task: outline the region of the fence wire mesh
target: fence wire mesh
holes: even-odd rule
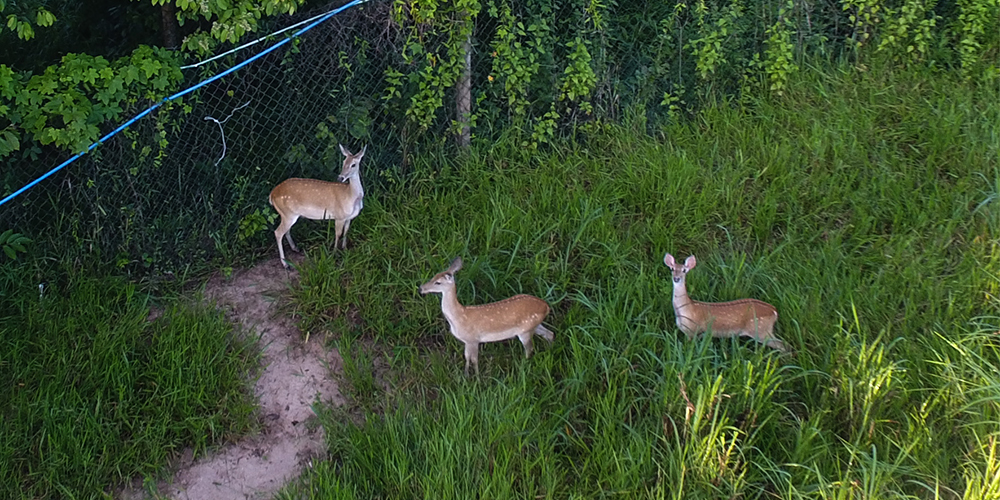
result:
[[[0,225],[33,239],[29,259],[72,266],[89,265],[111,266],[133,276],[170,274],[274,251],[275,214],[266,200],[270,189],[290,176],[335,179],[342,158],[338,143],[354,151],[368,145],[362,168],[368,194],[378,196],[389,183],[406,178],[407,163],[420,149],[450,144],[456,130],[456,80],[444,68],[454,49],[454,25],[471,21],[470,69],[473,135],[486,142],[509,129],[520,130],[530,144],[631,115],[649,131],[692,110],[699,97],[721,90],[721,95],[738,96],[746,86],[774,87],[776,74],[766,68],[791,68],[791,57],[820,46],[829,55],[827,40],[852,40],[867,26],[848,23],[851,14],[837,2],[805,2],[781,0],[705,0],[694,9],[681,2],[619,2],[611,6],[581,0],[483,1],[479,13],[468,20],[458,11],[437,20],[437,24],[417,21],[404,9],[408,2],[375,0],[343,11],[241,69],[161,107],[93,151],[0,208]],[[65,151],[31,144],[18,154],[0,160],[0,189],[9,194],[69,157]],[[187,88],[265,51],[265,42],[184,72]],[[274,19],[274,28],[284,27],[319,13],[309,12]],[[139,99],[125,116],[133,116],[154,102]]]
[[[129,274],[173,273],[240,252],[259,252],[273,242],[273,214],[267,202],[268,192],[290,175],[335,180],[342,158],[337,144],[356,150],[369,143],[364,167],[390,169],[399,164],[402,151],[393,117],[381,106],[382,74],[387,61],[392,61],[399,44],[396,31],[387,25],[389,2],[372,2],[360,8],[349,9],[245,67],[155,111],[1,208],[0,225],[32,238],[32,255],[65,263],[96,262],[115,266]],[[4,192],[10,193],[70,156],[63,151],[41,148],[30,161],[7,159],[2,178]],[[271,44],[260,44],[201,67],[186,70],[185,82],[197,82],[260,53]],[[133,115],[153,103],[136,101]],[[369,171],[365,177],[377,177],[377,171]],[[316,14],[305,13],[290,22]]]

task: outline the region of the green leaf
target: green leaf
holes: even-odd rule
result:
[[[50,12],[43,8],[39,8],[36,14],[36,23],[38,26],[45,27],[52,26],[56,20],[56,17]]]
[[[17,28],[17,33],[19,38],[23,40],[31,40],[34,36],[34,31],[29,23],[20,23]]]
[[[9,130],[4,130],[0,135],[0,157],[6,156],[13,152],[20,149],[19,139],[18,136]]]
[[[36,82],[38,85],[37,90],[39,94],[46,95],[52,95],[57,87],[57,84],[55,80],[51,78],[47,78],[45,79],[41,79]]]
[[[147,80],[148,79],[157,74],[162,67],[162,65],[159,61],[148,59],[142,62],[141,66],[146,75]]]

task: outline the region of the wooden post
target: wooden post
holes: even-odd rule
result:
[[[464,65],[456,86],[456,115],[460,128],[457,138],[458,145],[463,148],[469,148],[471,141],[471,132],[470,128],[471,112],[471,65],[472,33],[475,29],[470,29],[463,44]],[[464,14],[464,23],[471,23],[473,22],[467,12]]]
[[[179,42],[178,35],[179,27],[176,15],[176,8],[174,0],[170,0],[161,5],[161,15],[163,46],[169,49],[175,49],[179,48]]]

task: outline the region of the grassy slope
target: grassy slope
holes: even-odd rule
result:
[[[352,224],[352,249],[331,255],[315,244],[295,300],[310,332],[338,331],[362,424],[335,413],[325,418],[333,457],[286,491],[281,498],[585,498],[606,496],[692,498],[903,497],[984,498],[1000,493],[1000,464],[995,443],[1000,415],[997,325],[1000,220],[996,205],[1000,187],[1000,96],[995,88],[977,88],[942,76],[807,72],[780,102],[762,102],[750,109],[710,108],[693,124],[664,131],[663,141],[612,126],[584,144],[562,145],[547,153],[530,153],[510,138],[458,162],[431,158],[417,168],[426,175],[397,191],[366,199],[365,212]],[[446,332],[437,297],[419,297],[415,288],[458,255],[467,263],[457,275],[460,300],[477,304],[522,292],[540,295],[554,306],[548,322],[557,340],[524,363],[517,341],[483,346],[481,379],[461,378],[462,348]],[[732,340],[685,342],[674,326],[667,270],[661,262],[664,252],[698,255],[700,265],[688,278],[690,292],[701,301],[753,296],[773,303],[781,313],[777,332],[796,352],[791,358]],[[373,357],[384,356],[392,389],[383,393],[371,369]],[[376,339],[374,352],[355,342],[359,335]]]
[[[155,475],[172,454],[189,445],[203,451],[206,446],[254,429],[254,399],[246,377],[256,369],[258,359],[252,343],[235,340],[232,326],[217,310],[171,302],[157,321],[148,323],[149,297],[118,279],[75,279],[63,290],[50,289],[43,299],[31,288],[32,276],[29,271],[6,269],[0,282],[0,380],[4,384],[0,389],[0,499],[103,498],[110,487],[136,475]]]

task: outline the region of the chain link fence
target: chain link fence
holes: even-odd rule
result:
[[[382,103],[382,73],[398,49],[397,31],[387,22],[389,3],[375,1],[343,12],[243,68],[163,106],[71,164],[0,208],[0,226],[32,238],[28,258],[71,265],[110,265],[132,276],[175,274],[212,262],[240,260],[239,254],[255,255],[273,246],[274,214],[267,201],[269,190],[291,175],[335,180],[343,157],[336,146],[341,143],[354,151],[369,143],[364,166],[366,181],[378,177],[377,169],[390,170],[399,166],[403,149],[394,118]],[[0,185],[9,194],[70,156],[56,149],[38,148],[30,160],[7,158]],[[186,70],[185,81],[192,85],[256,55],[272,44],[262,43],[200,67]],[[136,101],[133,115],[153,103]],[[283,22],[290,23],[316,14],[306,13]]]
[[[274,250],[275,214],[266,201],[270,189],[291,175],[334,180],[342,160],[338,143],[354,151],[369,145],[362,169],[369,195],[378,196],[388,184],[406,178],[408,161],[422,149],[452,145],[456,130],[456,83],[445,69],[448,60],[454,61],[454,26],[467,21],[462,12],[441,15],[434,23],[417,20],[404,3],[376,0],[345,10],[239,70],[162,107],[28,191],[0,207],[0,229],[16,231],[34,240],[24,260],[71,266],[109,266],[131,276],[163,276],[227,262],[241,262]],[[722,89],[722,95],[738,95],[748,85],[774,85],[761,69],[774,56],[780,62],[815,47],[837,48],[824,41],[857,38],[858,24],[848,26],[848,15],[838,2],[814,2],[711,0],[697,4],[624,2],[611,6],[580,0],[486,1],[471,22],[469,71],[474,136],[485,142],[515,128],[534,147],[560,135],[586,133],[589,125],[633,119],[648,131],[691,111],[700,97]],[[0,159],[0,189],[8,195],[70,156],[54,148],[31,146],[27,154]],[[273,43],[261,43],[185,72],[185,85],[189,87],[261,53]],[[274,29],[314,16],[312,12],[276,18]],[[154,102],[140,100],[133,103],[132,117]]]

